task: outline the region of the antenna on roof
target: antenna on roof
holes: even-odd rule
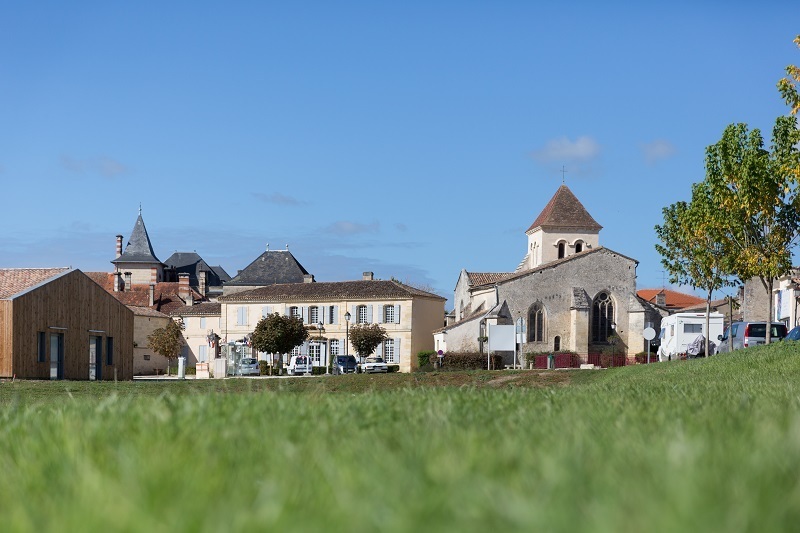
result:
[[[560,172],[562,173],[562,184],[566,183],[565,182],[565,175],[567,171],[565,169],[564,165],[562,165],[562,168]]]
[[[666,289],[665,288],[665,271],[663,270],[659,271],[662,273],[662,290]]]
[[[139,210],[139,214],[141,217],[142,211],[142,205],[140,201]]]

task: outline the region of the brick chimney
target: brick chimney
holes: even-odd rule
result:
[[[150,283],[153,284],[158,282],[157,275],[157,267],[151,267],[151,276]]]
[[[199,272],[199,280],[198,278],[199,286],[199,291],[201,295],[206,296],[207,292],[207,282],[208,272],[204,269]]]
[[[116,252],[115,259],[118,258],[122,255],[122,246],[123,236],[121,235],[117,235],[116,238]]]
[[[193,304],[189,280],[189,273],[179,273],[179,283],[178,296],[189,306]]]
[[[362,280],[368,281],[372,281],[374,278],[374,273],[370,271],[366,272],[363,272],[362,276]]]
[[[662,289],[662,291],[656,294],[656,305],[658,305],[664,307],[666,306],[666,295],[664,291]]]
[[[152,307],[154,306],[154,302],[155,284],[150,283],[149,288],[149,297],[148,302],[149,300],[149,306]]]
[[[305,274],[304,277],[304,283],[313,283],[314,281],[314,276],[311,274]]]
[[[125,272],[124,275],[124,290],[125,292],[129,292],[131,291],[132,283],[132,273],[130,272]]]
[[[114,292],[119,292],[122,284],[121,279],[122,274],[118,271],[113,273],[114,278],[113,279],[113,288]]]

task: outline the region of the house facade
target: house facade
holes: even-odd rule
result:
[[[0,269],[0,377],[14,377],[29,379],[113,380],[130,380],[133,376],[133,312],[79,270],[58,268],[54,269]]]
[[[360,281],[291,283],[272,285],[226,295],[219,298],[222,342],[246,341],[260,319],[272,313],[300,317],[309,329],[309,339],[294,352],[311,355],[314,366],[328,366],[331,357],[338,355],[355,354],[348,337],[349,328],[357,324],[375,323],[385,329],[389,339],[378,347],[376,354],[382,356],[388,364],[398,365],[401,372],[409,372],[417,368],[416,354],[420,351],[433,349],[433,331],[442,326],[445,298],[395,281],[375,280],[372,272],[366,272]],[[259,354],[260,359],[268,359],[267,354]]]

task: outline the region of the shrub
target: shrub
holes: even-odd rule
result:
[[[395,372],[399,372],[400,367],[398,366],[400,365],[388,365],[388,372],[390,373]]]
[[[420,351],[417,356],[418,358],[418,367],[420,368],[424,367],[430,363],[431,363],[430,357],[438,352],[431,350],[428,351]]]
[[[634,357],[636,362],[640,364],[647,364],[647,356],[648,358],[647,352],[638,352]],[[650,352],[650,362],[656,362],[658,359],[657,354]]]
[[[268,361],[264,360],[260,360],[259,363],[260,375],[269,375],[269,368]]]
[[[326,373],[327,367],[321,366],[317,366],[319,367],[312,367],[312,375],[323,375]]]
[[[448,352],[444,355],[442,370],[478,370],[485,369],[487,364],[487,355],[476,352]],[[503,359],[501,355],[493,354],[490,356],[491,368],[496,369],[502,368],[502,363]]]

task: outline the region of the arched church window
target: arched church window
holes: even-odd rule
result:
[[[565,243],[563,241],[558,243],[558,259],[564,258],[565,257],[565,253],[566,247]]]
[[[595,297],[592,309],[592,331],[591,336],[592,342],[607,342],[612,332],[612,326],[614,314],[613,302],[607,292],[602,292]]]
[[[583,242],[581,241],[577,241],[575,245],[575,252],[578,253],[583,251]]]
[[[561,340],[560,336],[555,336],[554,339],[554,345],[553,349],[555,353],[561,349]]]
[[[528,342],[542,342],[544,335],[544,309],[541,303],[537,303],[532,305],[529,311],[528,318]]]

